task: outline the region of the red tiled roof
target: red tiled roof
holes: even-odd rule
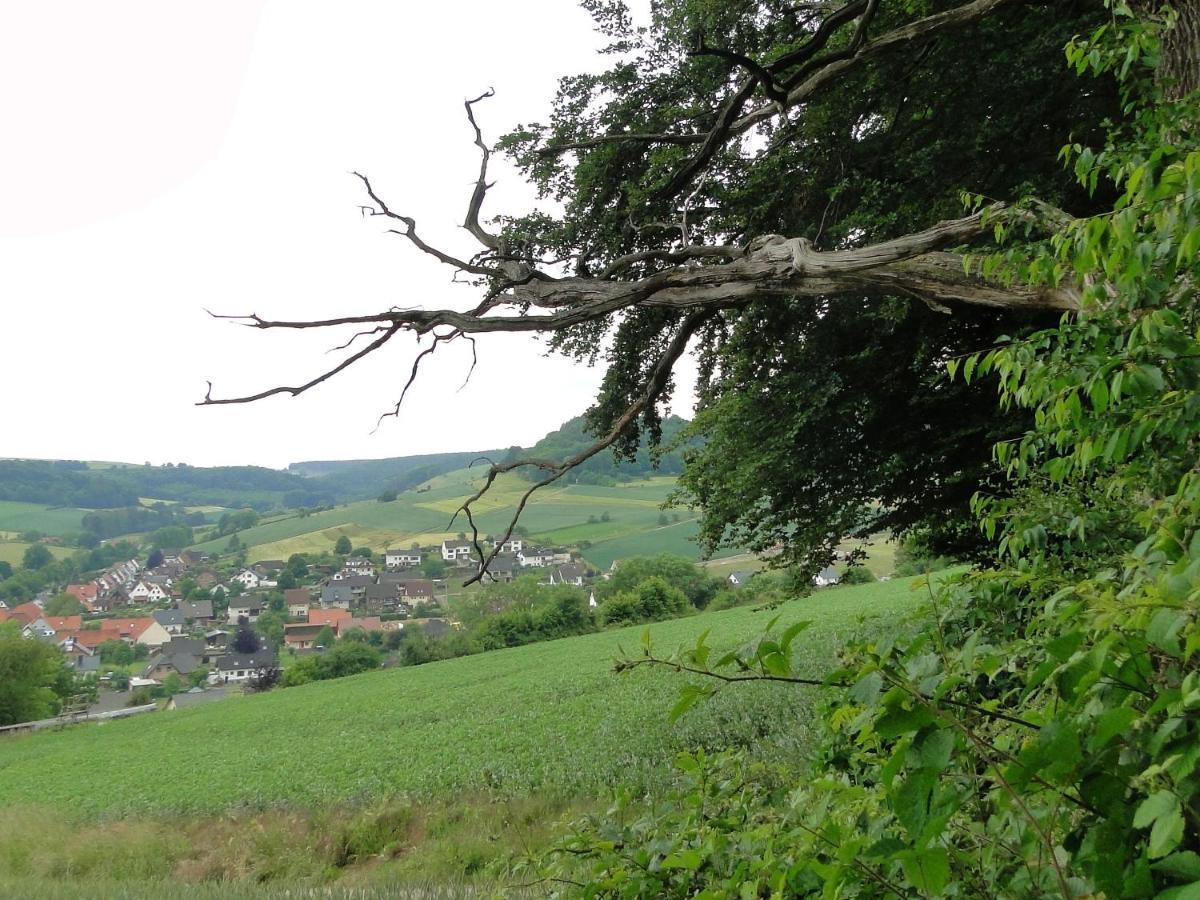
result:
[[[56,633],[62,631],[79,631],[82,627],[82,618],[79,614],[70,616],[42,616],[50,627],[54,629]]]
[[[308,623],[335,626],[339,622],[351,618],[350,611],[336,608],[327,610],[313,609],[308,610]]]

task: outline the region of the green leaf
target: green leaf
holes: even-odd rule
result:
[[[1090,739],[1090,749],[1099,750],[1108,744],[1113,738],[1127,730],[1137,717],[1137,712],[1129,707],[1122,706],[1107,710],[1097,718],[1095,729]]]
[[[780,640],[780,646],[785,649],[789,647],[794,638],[813,624],[810,620],[802,620],[794,623],[785,630]]]
[[[1135,828],[1145,828],[1169,811],[1178,807],[1178,801],[1173,793],[1163,790],[1148,797],[1139,805],[1134,817],[1133,824]]]
[[[944,770],[949,763],[955,744],[955,735],[949,728],[943,728],[929,733],[921,743],[917,753],[921,768],[940,772]]]
[[[858,681],[850,691],[851,700],[866,706],[874,706],[878,699],[882,687],[883,681],[881,673],[877,671],[872,671]]]
[[[1152,868],[1156,871],[1163,872],[1181,880],[1200,882],[1200,855],[1192,851],[1181,851],[1170,855],[1153,864]]]
[[[680,691],[679,699],[670,712],[669,720],[673,723],[685,714],[700,700],[711,695],[711,690],[697,685],[686,685]]]
[[[703,860],[702,854],[697,849],[686,849],[669,854],[662,860],[661,867],[665,869],[681,869],[693,871],[699,868]]]
[[[1182,839],[1183,834],[1184,822],[1180,809],[1177,804],[1174,808],[1165,814],[1157,818],[1151,831],[1148,850],[1151,858],[1157,858],[1165,856],[1177,847]]]
[[[1200,881],[1196,881],[1191,884],[1170,888],[1157,894],[1155,900],[1200,900]]]
[[[949,856],[945,848],[937,847],[902,855],[900,862],[906,877],[920,892],[936,895],[941,893],[948,884],[950,876]]]

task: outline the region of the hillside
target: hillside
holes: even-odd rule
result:
[[[697,559],[700,550],[693,540],[697,532],[694,514],[686,509],[663,511],[660,507],[674,489],[674,478],[656,477],[607,486],[591,484],[558,484],[538,492],[523,513],[520,524],[532,540],[551,545],[567,544],[580,547],[585,558],[598,567],[607,567],[616,558],[670,551]],[[433,545],[469,528],[463,518],[449,525],[456,508],[476,489],[482,476],[478,468],[454,470],[400,495],[394,502],[361,501],[310,514],[296,514],[238,532],[239,542],[249,549],[249,561],[271,558],[285,559],[293,553],[331,550],[340,535],[348,535],[354,544],[380,550],[413,544]],[[498,479],[491,492],[476,505],[476,520],[483,535],[503,533],[528,482],[513,474]],[[228,536],[195,545],[202,551],[218,552],[226,548]]]
[[[288,464],[288,472],[306,477],[317,487],[343,500],[373,499],[387,490],[401,492],[417,486],[443,473],[462,468],[481,456],[497,457],[501,452],[493,450],[420,455],[394,458],[333,461],[307,461]]]
[[[416,797],[455,797],[484,790],[511,796],[532,792],[596,797],[618,783],[632,788],[661,786],[676,751],[701,744],[716,746],[740,743],[747,732],[761,735],[755,745],[763,756],[794,759],[805,746],[806,722],[816,695],[765,684],[726,693],[673,726],[666,718],[681,679],[666,672],[645,670],[619,677],[611,674],[612,659],[622,650],[637,651],[642,626],[383,672],[373,673],[122,721],[0,741],[0,804],[53,804],[81,816],[159,813],[217,813],[233,807],[305,806],[384,797],[402,792]],[[828,590],[765,614],[746,607],[650,625],[656,643],[667,650],[711,628],[714,641],[731,644],[753,637],[778,612],[782,626],[803,618],[814,621],[805,643],[814,673],[829,663],[832,651],[866,616],[893,619],[913,609],[920,598],[903,579],[892,582]],[[104,790],[86,790],[88,772],[104,772]],[[203,760],[203,765],[179,765],[184,760]]]
[[[662,424],[661,454],[656,458],[652,458],[645,435],[633,460],[617,460],[611,451],[598,453],[570,472],[567,478],[571,483],[609,484],[652,474],[677,475],[684,469],[681,449],[669,449],[688,422],[679,416],[668,416]],[[560,428],[548,434],[531,448],[518,453],[535,458],[567,459],[588,448],[596,438],[586,431],[584,417],[576,417],[563,424]],[[509,458],[519,455],[515,449],[509,452]]]

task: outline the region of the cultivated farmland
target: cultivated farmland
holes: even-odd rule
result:
[[[482,790],[504,796],[539,795],[599,796],[618,783],[633,788],[656,788],[669,776],[671,757],[682,748],[739,744],[753,733],[756,751],[773,758],[795,758],[806,749],[813,692],[762,684],[726,692],[672,726],[667,719],[680,678],[658,669],[613,676],[610,666],[620,647],[635,654],[643,630],[641,626],[384,672],[377,672],[172,712],[0,741],[0,804],[52,804],[86,814],[215,813],[234,807],[317,806],[403,794],[438,799]],[[651,625],[655,644],[667,651],[711,628],[712,642],[735,643],[751,638],[778,612],[781,626],[806,618],[815,624],[805,635],[806,670],[819,674],[830,662],[832,650],[867,619],[886,624],[914,609],[923,595],[900,581],[822,591],[768,613],[744,607]],[[105,777],[92,780],[80,767],[80,759]]]
[[[34,530],[47,534],[62,534],[81,531],[82,517],[88,510],[71,507],[51,507],[41,504],[4,500],[0,500],[0,532],[16,533]]]

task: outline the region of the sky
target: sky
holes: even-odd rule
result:
[[[394,405],[419,347],[410,335],[301,397],[276,397],[245,406],[196,407],[211,379],[214,397],[243,395],[281,384],[301,384],[337,361],[329,350],[353,334],[251,330],[208,315],[257,313],[266,318],[301,319],[366,314],[398,306],[467,308],[479,299],[473,289],[449,283],[451,273],[360,212],[364,197],[352,170],[365,172],[392,208],[414,216],[425,239],[467,256],[478,247],[460,227],[479,162],[461,102],[491,87],[497,95],[476,108],[480,124],[491,141],[519,123],[547,118],[558,76],[602,66],[589,18],[570,0],[445,0],[439,4],[386,0],[105,0],[44,0],[0,5],[0,119],[5,125],[0,147],[0,456],[163,463],[284,465],[300,460],[370,458],[530,444],[590,404],[602,372],[545,352],[545,345],[527,336],[480,336],[478,365],[466,388],[470,346],[448,345],[426,361],[398,419],[377,420]],[[526,212],[537,199],[498,155],[485,214]],[[674,411],[688,415],[687,374]]]

